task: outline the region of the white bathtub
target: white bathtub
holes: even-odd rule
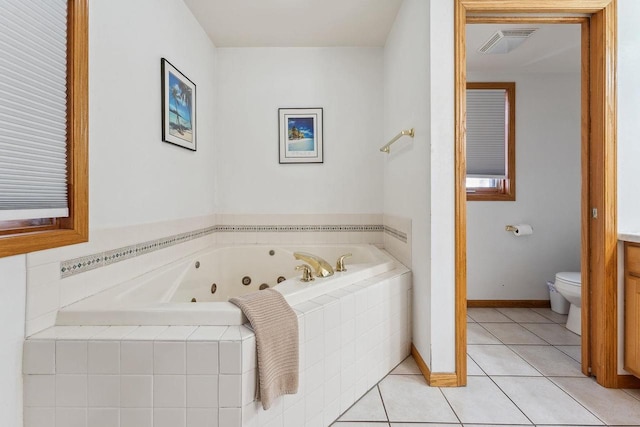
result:
[[[293,305],[396,269],[397,262],[383,251],[372,245],[298,245],[292,246],[252,245],[244,246],[212,247],[147,274],[118,285],[105,291],[61,309],[57,316],[56,325],[240,325],[246,323],[246,319],[236,306],[228,302],[229,298],[256,291],[263,283],[281,292],[289,303]],[[293,254],[297,251],[308,252],[319,256],[334,265],[340,255],[351,253],[352,257],[346,259],[347,272],[337,272],[329,278],[318,278],[308,283],[300,282],[300,273],[293,268],[303,262],[294,259]],[[249,285],[242,284],[245,277],[252,279]],[[280,277],[287,279],[278,283]],[[215,283],[215,294],[211,290]]]

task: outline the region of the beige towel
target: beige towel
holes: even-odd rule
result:
[[[271,406],[275,398],[285,394],[294,394],[298,392],[299,368],[299,343],[297,315],[278,291],[271,289],[266,289],[228,300],[240,308],[249,320],[255,333],[257,346],[258,380],[257,392],[265,410]]]

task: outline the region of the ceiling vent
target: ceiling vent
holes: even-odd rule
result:
[[[493,34],[477,51],[484,54],[503,54],[508,53],[515,49],[519,46],[537,30],[537,28],[529,28],[527,29],[514,29],[500,30]]]

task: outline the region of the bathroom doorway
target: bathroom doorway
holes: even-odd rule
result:
[[[570,271],[580,277],[581,231],[580,223],[581,185],[581,23],[473,23],[466,24],[467,124],[466,128],[467,246],[467,337],[468,375],[510,376],[515,381],[530,382],[518,376],[582,377],[580,332],[566,329],[568,304],[562,316],[549,309],[549,293],[546,282],[553,282],[556,273]],[[573,314],[580,325],[579,300]]]
[[[582,178],[581,213],[582,317],[582,372],[586,375],[594,375],[600,384],[607,387],[623,387],[632,380],[617,373],[618,351],[616,185],[616,96],[615,92],[616,46],[616,0],[593,1],[587,0],[553,0],[542,3],[537,1],[455,0],[455,130],[456,140],[455,229],[456,301],[456,376],[458,385],[466,385],[467,369],[466,351],[467,291],[466,286],[467,274],[466,161],[465,157],[466,107],[466,24],[471,23],[483,23],[580,24],[582,37],[581,154]]]

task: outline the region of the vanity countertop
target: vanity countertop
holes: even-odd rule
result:
[[[619,232],[618,235],[618,240],[623,241],[638,243],[640,243],[640,232]]]

